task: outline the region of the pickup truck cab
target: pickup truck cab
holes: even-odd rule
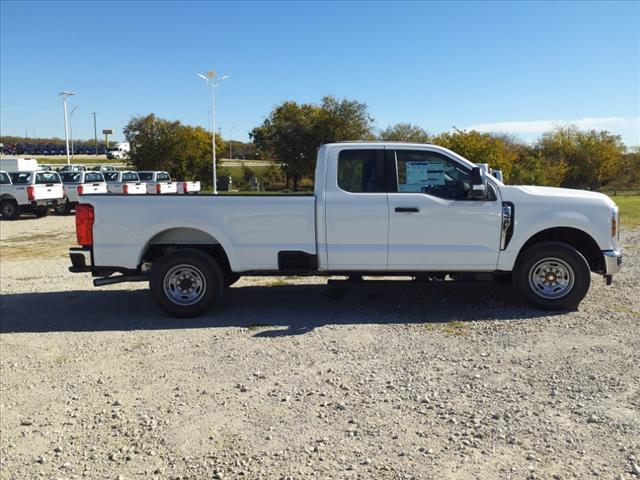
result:
[[[200,181],[177,181],[177,193],[182,194],[194,194],[199,193],[201,189],[201,185]]]
[[[139,178],[146,183],[147,193],[150,194],[173,194],[177,193],[177,184],[173,182],[168,172],[162,171],[138,171]]]
[[[592,271],[605,276],[608,284],[621,267],[622,256],[618,242],[618,208],[607,195],[585,191],[543,187],[505,185],[482,168],[450,150],[435,145],[374,142],[324,144],[318,151],[314,195],[180,196],[145,196],[136,198],[96,196],[84,199],[76,211],[77,240],[81,247],[70,251],[73,272],[91,271],[97,286],[124,281],[149,281],[152,295],[159,307],[178,318],[200,315],[218,302],[225,288],[243,275],[282,275],[409,276],[421,281],[455,281],[473,276],[494,276],[497,281],[510,280],[522,298],[537,307],[548,309],[575,309],[589,289]]]
[[[22,213],[32,213],[39,217],[48,215],[50,207],[54,207],[64,198],[61,180],[56,172],[42,171],[36,170],[34,171],[2,172],[0,186],[0,209],[3,219],[14,220],[19,218]]]
[[[60,204],[56,210],[61,214],[69,214],[75,207],[83,195],[102,194],[108,193],[106,182],[102,173],[94,171],[80,171],[76,172],[69,171],[65,172],[60,172],[59,175],[63,184],[64,194],[65,195],[64,202]]]
[[[107,184],[108,193],[114,193],[132,195],[141,195],[147,193],[146,184],[141,182],[137,172],[133,171],[118,171],[114,172],[104,172],[103,174]]]

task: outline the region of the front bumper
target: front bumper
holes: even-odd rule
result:
[[[622,263],[622,252],[619,250],[608,250],[603,252],[605,275],[611,275],[620,272]]]

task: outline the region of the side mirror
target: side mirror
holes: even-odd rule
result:
[[[492,169],[491,172],[494,177],[501,182],[504,183],[503,174],[501,170],[496,170]]]
[[[475,199],[482,200],[488,198],[488,192],[487,179],[483,170],[479,167],[473,167],[471,173],[470,179],[471,183],[471,189],[468,195],[470,199]]]

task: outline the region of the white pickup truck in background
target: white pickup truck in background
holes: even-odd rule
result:
[[[173,194],[177,193],[177,184],[173,182],[168,172],[164,171],[138,171],[138,173],[140,180],[146,182],[147,194]]]
[[[56,209],[59,214],[69,214],[75,207],[83,195],[102,194],[108,193],[107,185],[102,173],[95,171],[69,171],[58,173],[61,179],[63,184],[65,199]]]
[[[618,208],[610,198],[600,193],[558,188],[505,185],[482,168],[451,151],[436,145],[374,142],[344,143],[323,145],[318,151],[314,195],[180,196],[96,196],[84,198],[75,213],[78,247],[70,249],[71,272],[92,272],[96,286],[128,281],[149,281],[152,295],[159,307],[178,318],[200,315],[218,302],[225,288],[243,275],[284,275],[409,276],[421,281],[455,281],[474,276],[492,276],[498,281],[510,280],[521,297],[538,308],[553,309],[575,309],[589,290],[592,271],[605,276],[608,284],[621,267],[622,256],[618,242]]]
[[[50,207],[55,207],[64,198],[62,184],[56,172],[33,170],[35,171],[5,172],[0,172],[0,209],[3,219],[12,220],[18,219],[22,213],[32,213],[39,217],[48,215]]]
[[[147,193],[147,188],[145,183],[141,182],[137,172],[133,171],[117,171],[113,172],[102,172],[107,183],[107,188],[109,193],[115,193],[131,195],[142,195]]]
[[[194,194],[199,193],[201,189],[201,185],[200,181],[177,181],[177,193],[182,194]]]

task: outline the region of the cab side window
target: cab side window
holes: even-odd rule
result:
[[[348,149],[340,152],[338,159],[338,186],[345,191],[355,193],[376,193],[385,192],[383,173],[383,150],[364,150]]]
[[[10,178],[5,172],[0,172],[0,184],[5,185],[5,184],[9,184],[11,183]]]
[[[396,150],[397,192],[422,193],[449,200],[467,200],[471,188],[470,171],[464,166],[436,152],[404,150]]]

